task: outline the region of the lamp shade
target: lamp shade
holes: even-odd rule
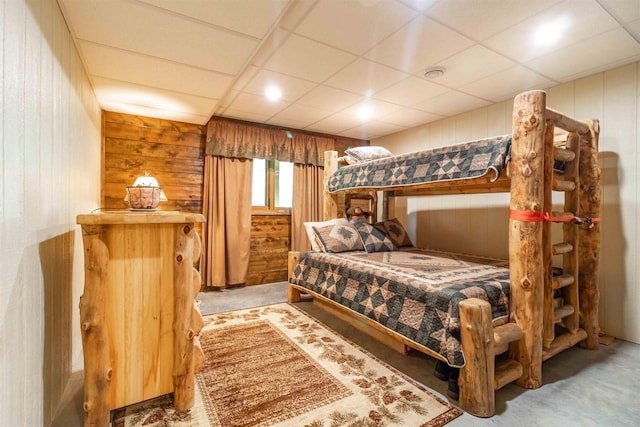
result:
[[[157,179],[149,174],[149,172],[145,172],[145,175],[137,177],[132,186],[126,187],[126,195],[124,200],[129,202],[132,209],[156,209],[158,206],[160,201],[169,201],[162,189],[159,185]]]

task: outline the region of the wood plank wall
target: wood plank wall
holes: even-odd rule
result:
[[[202,212],[202,206],[206,126],[103,111],[103,164],[102,207],[106,209],[125,209],[129,206],[124,200],[126,186],[131,185],[137,177],[148,171],[156,178],[167,196],[169,202],[161,202],[160,209],[194,212]],[[291,215],[252,215],[251,247],[247,286],[286,280],[287,276],[287,253],[290,249],[291,231]],[[336,150],[342,155],[349,146],[368,145],[368,141],[309,132],[304,133],[319,136],[329,136],[336,139]],[[242,122],[253,126],[265,128],[279,128],[274,126]],[[223,120],[239,121],[219,118]]]
[[[202,209],[204,154],[206,127],[199,125],[103,111],[104,145],[102,200],[102,207],[109,209],[128,209],[128,203],[124,201],[126,186],[132,185],[136,178],[147,171],[156,178],[169,200],[160,204],[160,210],[175,210],[200,213]]]

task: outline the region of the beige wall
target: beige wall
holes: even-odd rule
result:
[[[75,216],[98,207],[100,178],[100,109],[55,0],[7,0],[0,8],[0,114],[0,284],[0,424],[10,426],[47,426],[71,371],[83,368],[77,309],[83,279],[81,230],[75,224]]]
[[[639,62],[561,85],[548,90],[548,106],[577,118],[599,118],[601,123],[600,152],[603,184],[602,242],[603,246],[600,267],[600,313],[602,330],[620,338],[640,343],[640,280],[637,263],[640,258],[640,210],[638,206],[640,155],[639,144],[640,109],[638,93],[640,89]],[[507,223],[508,194],[492,194],[491,195],[445,196],[414,198],[400,201],[400,211],[406,211],[406,216],[400,215],[419,245],[462,252],[472,252],[504,258],[508,256]],[[512,102],[508,101],[374,140],[370,144],[386,146],[395,154],[442,146],[488,136],[510,133]]]

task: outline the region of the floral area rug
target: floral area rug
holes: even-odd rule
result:
[[[303,427],[440,426],[461,415],[461,411],[415,382],[327,328],[292,305],[285,303],[207,316],[200,337],[205,356],[204,368],[196,377],[196,403],[190,411],[181,414],[174,412],[171,394],[116,411],[112,426],[117,427],[150,426],[181,426],[251,427],[282,426]]]

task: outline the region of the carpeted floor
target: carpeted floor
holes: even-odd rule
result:
[[[640,411],[636,408],[640,381],[640,345],[616,339],[611,345],[591,351],[574,348],[567,350],[545,362],[543,374],[544,385],[537,390],[525,390],[513,384],[508,385],[496,393],[496,416],[486,419],[476,418],[466,413],[450,422],[446,427],[523,426],[527,427],[542,426],[575,427],[592,426],[640,426]],[[342,335],[446,399],[446,383],[437,380],[432,374],[435,364],[435,360],[416,352],[404,356],[381,344],[320,309],[309,300],[294,305]],[[200,293],[202,313],[212,313],[266,305],[286,301],[287,283],[282,282],[273,284],[253,286],[222,291]],[[67,387],[63,403],[52,425],[56,427],[79,427],[83,425],[82,393],[83,380],[81,371],[75,373]]]

